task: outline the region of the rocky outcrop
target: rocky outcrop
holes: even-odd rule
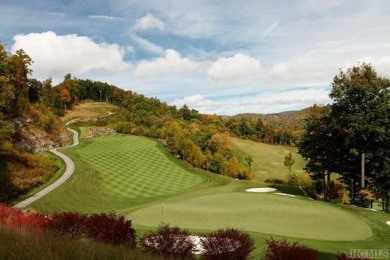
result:
[[[65,127],[60,132],[59,130],[56,134],[52,134],[46,131],[32,118],[26,116],[22,117],[14,118],[13,123],[14,141],[16,146],[25,151],[34,153],[39,154],[45,151],[62,146],[70,141],[70,137]]]
[[[98,127],[91,127],[86,133],[86,138],[89,139],[93,139],[95,137],[105,135],[112,134],[116,133],[114,132],[116,131],[110,128]]]

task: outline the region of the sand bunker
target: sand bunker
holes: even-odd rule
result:
[[[295,195],[283,193],[272,193],[278,195],[291,197],[295,197]]]
[[[251,188],[246,190],[248,192],[257,192],[261,193],[268,192],[273,192],[277,190],[274,188]]]

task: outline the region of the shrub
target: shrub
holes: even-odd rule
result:
[[[337,255],[337,259],[340,260],[367,260],[370,258],[365,258],[351,257],[346,254],[342,252],[338,252]]]
[[[127,220],[122,216],[118,216],[114,213],[101,213],[91,215],[85,219],[84,224],[84,232],[87,237],[107,243],[115,245],[125,245],[123,246],[134,248],[136,244],[135,245],[136,232],[132,225],[131,220]]]
[[[87,216],[86,215],[75,212],[64,212],[62,213],[57,213],[51,216],[51,220],[48,224],[48,228],[58,233],[63,234],[67,234],[73,236],[81,236],[84,232],[84,224],[87,218]]]
[[[282,179],[274,178],[271,178],[267,179],[263,182],[268,183],[269,183],[281,185],[285,183],[284,182]]]
[[[171,227],[167,224],[163,224],[159,226],[156,232],[152,232],[142,237],[140,243],[143,250],[149,253],[157,255],[161,255],[166,257],[181,258],[192,258],[192,253],[195,247],[194,243],[188,231],[181,229],[178,227]]]
[[[203,248],[202,255],[204,259],[219,260],[232,259],[246,259],[246,258],[254,248],[254,243],[252,238],[244,231],[231,228],[232,229],[221,229],[204,237],[200,239],[201,245]]]
[[[49,220],[46,216],[38,213],[27,215],[20,210],[3,205],[0,205],[0,223],[9,226],[9,227],[21,229],[30,228],[42,229],[45,228]]]
[[[295,174],[289,174],[285,176],[284,184],[293,186],[297,186],[298,184],[298,176]]]
[[[264,260],[314,260],[318,258],[317,251],[308,247],[297,242],[290,242],[285,239],[280,240],[276,240],[272,238],[267,239],[266,242],[268,247],[264,254]]]

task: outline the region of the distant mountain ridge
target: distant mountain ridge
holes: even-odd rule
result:
[[[223,120],[232,118],[239,119],[245,119],[253,121],[260,119],[268,124],[277,126],[284,129],[289,129],[295,131],[303,130],[305,123],[304,121],[309,112],[309,108],[305,108],[301,110],[284,111],[277,113],[269,113],[265,114],[261,113],[243,113],[232,116],[220,116]]]

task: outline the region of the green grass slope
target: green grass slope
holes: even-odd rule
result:
[[[209,181],[210,175],[193,169],[168,154],[159,142],[147,138],[125,135],[110,135],[99,137],[92,141],[83,141],[79,146],[61,150],[74,160],[76,164],[76,171],[67,183],[35,203],[33,207],[50,212],[57,210],[76,210],[84,212],[95,212],[113,210],[121,210],[168,196],[185,192],[194,189],[202,188],[219,183]]]
[[[256,249],[252,255],[253,259],[258,259],[265,247],[264,240],[270,236],[284,237],[304,243],[319,250],[324,258],[331,257],[339,251],[349,252],[350,248],[386,248],[390,237],[390,229],[386,222],[389,215],[358,208],[336,205],[308,200],[297,187],[272,185],[280,192],[294,194],[295,198],[271,193],[249,193],[244,190],[250,188],[267,186],[258,182],[240,181],[197,170],[168,153],[160,142],[148,138],[116,134],[99,137],[91,141],[82,140],[79,146],[62,150],[75,161],[76,171],[68,182],[32,205],[34,209],[44,213],[65,210],[87,212],[115,211],[131,219],[140,235],[164,222],[179,226],[200,234],[224,227],[244,228],[255,238]],[[283,160],[285,154],[290,149],[283,147],[270,147],[269,151],[257,151],[257,144],[243,142],[252,154],[275,154],[268,158],[278,170],[271,171],[278,177],[282,177],[277,173],[284,171]],[[274,165],[282,159],[278,168]],[[269,146],[259,146],[265,149]]]
[[[271,178],[276,178],[283,179],[288,174],[288,170],[284,164],[284,158],[290,151],[293,155],[295,162],[292,168],[292,173],[299,175],[304,173],[303,167],[305,166],[305,160],[297,153],[297,149],[292,147],[278,146],[261,143],[235,138],[233,140],[233,148],[238,156],[241,163],[245,163],[245,156],[252,155],[254,160],[252,164],[252,171],[254,175],[254,181],[264,182],[264,180]]]
[[[322,203],[300,198],[287,197],[271,193],[259,193],[234,192],[230,193],[220,193],[171,202],[166,202],[162,205],[158,204],[136,211],[128,217],[139,225],[154,226],[158,225],[161,221],[178,225],[182,227],[200,229],[215,229],[229,227],[241,228],[250,231],[285,236],[313,239],[338,241],[347,240],[361,240],[369,238],[372,234],[370,227],[363,221],[355,216],[326,203]]]

